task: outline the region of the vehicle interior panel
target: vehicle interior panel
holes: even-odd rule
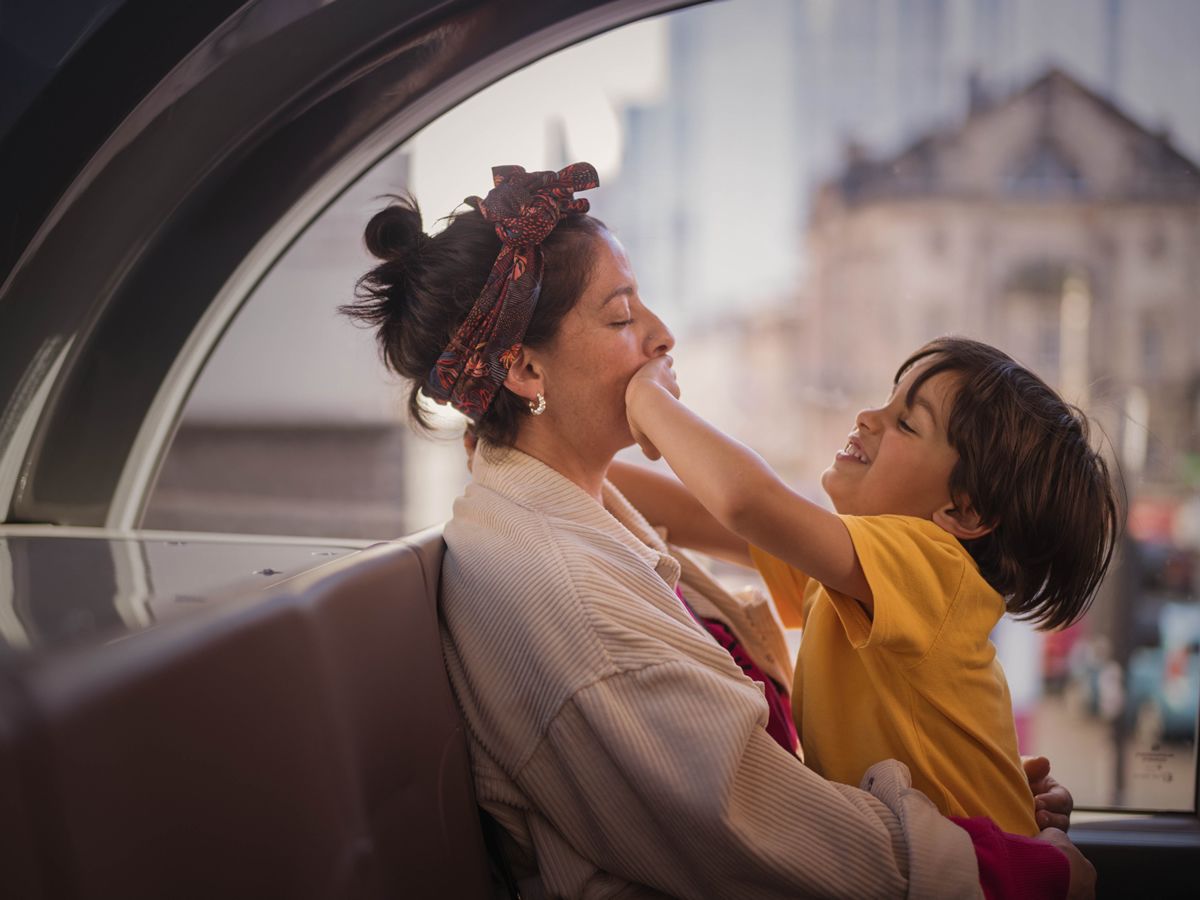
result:
[[[410,541],[379,545],[253,595],[105,643],[89,643],[11,660],[6,669],[0,776],[10,787],[0,795],[6,809],[3,845],[26,861],[5,884],[44,882],[54,897],[271,896],[306,897],[485,896],[489,889],[487,862],[470,780],[463,728],[444,672],[437,629],[436,586],[424,572],[441,557],[440,531]],[[33,827],[23,788],[40,783],[38,817],[50,827]],[[9,777],[20,760],[33,761],[42,778]],[[19,839],[43,842],[23,852]],[[43,872],[28,866],[41,859]]]

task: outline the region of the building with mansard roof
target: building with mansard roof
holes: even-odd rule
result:
[[[1066,73],[1053,69],[1010,96],[992,101],[977,96],[965,121],[922,138],[893,157],[876,159],[851,146],[842,172],[819,188],[806,238],[810,265],[798,312],[804,324],[795,370],[784,380],[795,386],[797,468],[823,467],[852,425],[846,411],[883,400],[896,366],[918,345],[938,334],[961,333],[994,343],[1033,368],[1101,423],[1132,475],[1166,488],[1180,483],[1200,446],[1200,167],[1174,148],[1168,135],[1148,129]]]

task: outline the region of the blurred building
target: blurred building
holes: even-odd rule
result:
[[[1018,90],[1053,64],[1070,71],[1141,122],[1172,124],[1178,145],[1194,156],[1200,149],[1200,123],[1194,98],[1200,94],[1200,68],[1192,63],[1200,26],[1200,5],[1160,0],[887,0],[739,0],[676,11],[666,19],[667,76],[660,98],[623,108],[624,154],[619,176],[605,181],[602,215],[626,244],[648,299],[671,323],[724,319],[731,310],[779,305],[806,275],[806,259],[793,242],[810,218],[814,188],[840,170],[842,145],[853,137],[879,154],[893,154],[931,130],[963,119],[984,88],[997,96]]]
[[[1199,450],[1200,344],[1200,169],[1174,147],[1168,134],[1149,131],[1113,104],[1062,71],[1050,70],[1023,89],[996,101],[978,94],[964,122],[926,135],[895,156],[875,158],[851,144],[842,172],[819,188],[806,238],[810,272],[798,304],[803,340],[794,357],[799,369],[779,376],[790,385],[798,424],[792,438],[802,471],[825,466],[852,426],[845,410],[883,402],[896,367],[911,351],[936,334],[961,333],[994,343],[1034,369],[1099,421],[1124,458],[1128,475],[1143,472],[1149,483],[1170,484],[1180,479],[1186,453]]]
[[[807,341],[807,324],[794,304],[777,311],[756,314],[734,309],[718,320],[678,333],[676,347],[671,351],[681,378],[682,400],[763,455],[786,480],[818,497],[820,488],[816,478],[840,445],[831,446],[823,457],[819,455],[806,467],[797,440],[807,432],[806,411],[810,404],[797,401],[811,392],[801,380],[804,368],[798,354]]]

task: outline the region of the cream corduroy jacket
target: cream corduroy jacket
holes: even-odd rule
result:
[[[679,552],[669,548],[612,485],[605,484],[605,508],[560,474],[524,453],[479,447],[472,480],[446,527],[442,586],[443,648],[452,684],[467,724],[477,800],[506,830],[515,868],[528,895],[571,898],[956,897],[982,897],[971,839],[910,786],[904,765],[886,760],[868,771],[862,790],[823,781],[765,732],[768,710],[760,689],[688,615],[673,591],[678,582],[699,611],[726,619],[765,671],[791,684],[783,639],[762,603],[739,603]]]

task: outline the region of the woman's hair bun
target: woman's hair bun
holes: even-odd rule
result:
[[[387,198],[393,201],[385,208],[376,213],[367,224],[364,236],[367,249],[375,257],[386,262],[401,259],[419,247],[427,238],[422,229],[422,219],[418,205],[412,197],[391,195]]]

